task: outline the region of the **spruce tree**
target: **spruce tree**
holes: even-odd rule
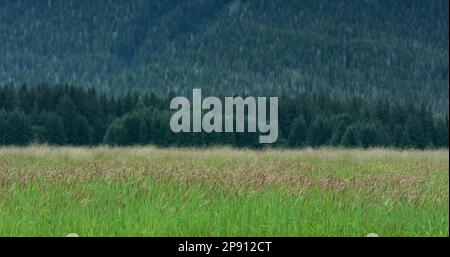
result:
[[[4,110],[0,109],[0,145],[6,145],[6,141],[7,142],[5,137],[6,137],[7,124],[6,122],[7,116],[7,112]]]
[[[304,145],[305,145],[308,131],[305,119],[301,116],[295,119],[292,124],[291,127],[288,138],[288,142],[289,146],[294,147],[300,147]]]
[[[399,142],[399,147],[404,148],[408,148],[412,146],[411,141],[409,137],[409,135],[407,131],[406,130],[402,132],[401,138]]]
[[[418,148],[423,149],[428,145],[428,139],[425,132],[424,131],[423,124],[421,120],[417,115],[411,114],[410,116],[409,114],[405,127],[406,125],[406,130],[409,136],[410,141],[412,146],[414,146]]]
[[[331,131],[328,123],[326,119],[319,115],[314,119],[314,120],[308,130],[307,143],[311,146],[318,146],[326,144],[329,139],[330,139],[331,135],[330,131]]]
[[[346,147],[358,147],[362,145],[360,132],[357,125],[353,124],[348,127],[343,136],[340,144]]]
[[[19,111],[14,111],[9,113],[6,120],[6,124],[4,134],[5,144],[18,145],[25,145],[31,142],[32,136],[32,125],[30,120],[28,116],[26,116],[23,112]]]

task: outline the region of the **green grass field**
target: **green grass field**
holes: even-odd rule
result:
[[[201,149],[114,148],[60,148],[32,146],[25,148],[0,148],[0,236],[64,236],[69,233],[76,233],[82,236],[364,236],[371,232],[384,236],[449,236],[449,150],[423,151],[401,151],[381,149],[361,150],[324,149],[252,151],[225,148]]]

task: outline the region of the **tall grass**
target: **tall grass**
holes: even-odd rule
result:
[[[277,150],[253,151],[224,148],[208,149],[160,149],[152,147],[116,148],[80,148],[34,146],[25,148],[0,148],[0,236],[63,236],[71,232],[84,236],[364,236],[372,232],[384,236],[449,236],[449,162],[447,150],[425,151],[402,151],[382,149],[356,150],[333,149]]]

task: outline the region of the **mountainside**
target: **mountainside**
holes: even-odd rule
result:
[[[62,1],[2,0],[0,7],[0,84],[66,83],[101,89],[118,94],[134,89],[150,91],[165,95],[169,91],[187,94],[194,87],[201,87],[205,93],[242,93],[260,95],[277,94],[282,91],[296,93],[303,91],[323,91],[342,98],[357,95],[373,99],[386,99],[397,102],[414,100],[431,106],[434,111],[446,113],[448,108],[449,59],[448,42],[448,4],[447,0],[423,1],[374,0],[366,1],[351,0],[341,1],[278,1],[154,0],[107,0],[103,1],[69,0]]]

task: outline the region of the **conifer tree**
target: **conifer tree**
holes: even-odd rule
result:
[[[297,117],[292,123],[288,138],[288,142],[289,146],[294,147],[299,147],[303,146],[306,142],[307,135],[308,131],[306,123],[302,115],[301,117]]]
[[[358,147],[362,145],[360,132],[357,126],[358,125],[352,124],[346,130],[343,136],[340,144],[346,147]]]

